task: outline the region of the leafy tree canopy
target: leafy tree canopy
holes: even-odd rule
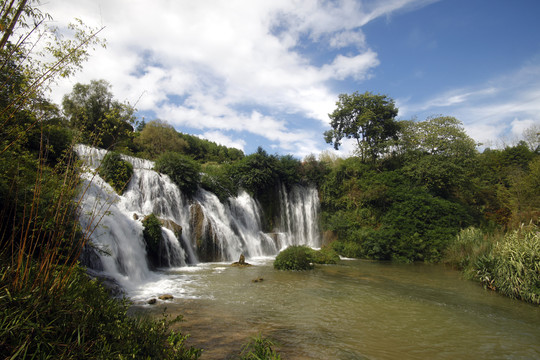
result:
[[[64,96],[63,101],[63,105],[64,113],[68,119],[72,127],[82,132],[82,141],[88,143],[106,148],[113,147],[121,141],[127,139],[133,131],[132,125],[135,119],[134,113],[135,109],[127,103],[121,103],[113,97],[110,84],[104,80],[93,80],[88,84],[83,84],[77,83],[70,94]]]
[[[394,120],[398,113],[393,100],[384,95],[375,95],[370,92],[366,92],[362,94],[355,92],[352,95],[344,94],[339,95],[339,99],[336,103],[337,108],[333,113],[329,114],[332,129],[325,132],[324,134],[326,142],[333,145],[336,150],[341,146],[341,142],[343,138],[356,139],[359,153],[362,160],[364,161],[368,159],[374,160],[385,152],[388,146],[388,140],[395,139],[398,131],[398,123]]]
[[[446,197],[464,190],[468,183],[475,163],[477,154],[475,141],[466,134],[459,120],[453,117],[444,116],[430,118],[423,122],[405,121],[401,124],[401,134],[397,148],[405,156],[404,172],[417,183],[423,185],[429,190],[438,195]]]

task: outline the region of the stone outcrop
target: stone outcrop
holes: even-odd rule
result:
[[[200,261],[205,262],[221,261],[221,251],[217,237],[210,221],[206,219],[203,209],[200,204],[194,203],[190,208],[190,217],[191,237],[190,241],[195,248]]]
[[[159,218],[160,223],[161,221],[162,226],[172,231],[178,239],[180,239],[182,235],[182,230],[183,232],[182,226],[181,226],[172,220]]]
[[[232,266],[241,267],[245,267],[252,266],[252,265],[246,262],[245,263],[245,258],[243,254],[241,254],[238,262],[234,262],[232,265]]]

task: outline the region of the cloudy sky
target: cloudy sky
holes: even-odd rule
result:
[[[93,79],[104,79],[110,82],[116,98],[136,106],[139,117],[149,120],[157,118],[167,121],[179,131],[192,134],[251,153],[261,146],[270,153],[291,154],[300,157],[332,148],[323,141],[323,132],[329,129],[328,113],[334,110],[338,94],[369,91],[387,95],[395,100],[399,110],[398,118],[424,120],[429,116],[441,114],[454,116],[461,120],[469,135],[480,142],[521,135],[524,129],[540,122],[540,0],[333,0],[327,1],[303,0],[52,0],[42,5],[42,9],[52,15],[55,25],[61,28],[76,17],[93,27],[106,26],[101,34],[107,41],[107,48],[95,50],[82,71],[75,76],[59,83],[52,96],[57,103],[78,82],[87,83]],[[352,149],[351,145],[343,145],[345,154]]]

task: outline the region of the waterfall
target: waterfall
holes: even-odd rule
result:
[[[167,175],[154,172],[154,162],[123,155],[122,158],[133,165],[134,171],[131,179],[123,194],[119,195],[95,173],[107,151],[83,145],[78,145],[76,151],[87,167],[83,177],[84,185],[89,189],[82,193],[80,224],[84,228],[95,228],[90,237],[91,242],[98,248],[105,250],[109,255],[97,251],[92,255],[91,265],[98,270],[113,276],[125,287],[135,286],[153,277],[153,266],[149,263],[144,240],[142,220],[152,213],[162,222],[163,241],[160,251],[159,267],[179,267],[209,261],[236,261],[242,253],[248,258],[276,255],[282,249],[290,245],[306,245],[319,248],[321,242],[318,224],[319,204],[317,190],[313,187],[294,186],[288,190],[284,187],[280,189],[278,199],[279,216],[273,221],[275,228],[269,233],[263,232],[263,212],[259,203],[245,191],[223,203],[212,193],[201,188],[192,199],[187,199]]]
[[[280,248],[285,248],[291,245],[306,245],[314,248],[319,247],[321,243],[321,239],[318,222],[318,217],[320,206],[317,190],[313,187],[304,187],[296,185],[288,192],[283,185],[280,192],[280,210],[281,218],[278,236]]]
[[[141,223],[130,218],[121,205],[121,199],[108,184],[97,175],[94,176],[90,173],[83,173],[82,178],[84,193],[79,220],[82,228],[86,233],[90,233],[90,240],[99,250],[98,256],[101,263],[97,267],[107,273],[114,276],[124,288],[131,288],[133,284],[142,282],[150,276],[150,272],[146,259],[146,252],[142,234],[143,228]]]

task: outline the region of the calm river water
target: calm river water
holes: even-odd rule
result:
[[[507,298],[483,289],[479,284],[461,279],[460,273],[440,265],[406,265],[346,259],[337,265],[318,266],[315,270],[302,272],[275,271],[272,267],[272,259],[259,260],[256,266],[245,268],[230,267],[226,264],[205,264],[195,267],[177,269],[168,273],[160,283],[147,287],[137,295],[140,300],[168,292],[176,295],[173,301],[143,306],[145,310],[155,314],[162,313],[165,306],[167,314],[184,314],[184,322],[180,324],[182,332],[191,334],[190,344],[204,348],[202,359],[232,359],[251,337],[260,334],[275,341],[283,359],[540,359],[540,307]],[[252,281],[263,277],[261,283]]]

